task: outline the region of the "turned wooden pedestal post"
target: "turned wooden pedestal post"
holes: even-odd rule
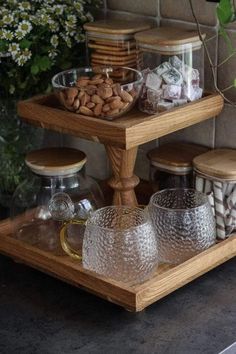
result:
[[[139,178],[133,174],[138,147],[127,150],[120,149],[113,146],[107,145],[106,149],[111,165],[113,173],[113,176],[108,183],[114,189],[113,204],[116,205],[122,205],[135,206],[137,205],[137,201],[134,189],[139,183]]]

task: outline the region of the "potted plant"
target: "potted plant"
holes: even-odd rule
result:
[[[100,0],[69,0],[65,1],[47,0],[40,0],[34,1],[0,0],[0,157],[0,205],[9,206],[10,197],[17,185],[25,178],[26,170],[24,166],[24,154],[38,144],[40,140],[40,135],[39,131],[23,124],[16,116],[16,100],[29,97],[38,93],[49,92],[51,88],[50,83],[52,75],[57,72],[73,66],[78,66],[82,64],[84,53],[84,44],[85,38],[83,30],[83,23],[94,20],[91,13],[87,11],[87,5],[98,5]]]

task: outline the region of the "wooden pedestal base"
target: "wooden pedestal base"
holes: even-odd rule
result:
[[[106,149],[111,165],[113,173],[113,176],[108,183],[112,187],[114,191],[113,202],[114,205],[122,205],[135,206],[137,205],[137,201],[134,189],[139,183],[139,178],[133,174],[138,147],[137,147],[126,150],[114,147],[115,146],[106,145]]]

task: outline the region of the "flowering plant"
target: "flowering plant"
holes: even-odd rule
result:
[[[84,41],[83,24],[93,19],[86,5],[98,5],[101,0],[34,0],[30,1],[14,0],[0,0],[0,157],[0,205],[8,206],[10,198],[16,187],[26,176],[26,170],[24,162],[24,154],[37,146],[40,140],[41,132],[32,127],[25,125],[17,118],[15,106],[17,100],[50,90],[51,77],[57,72],[73,66],[81,65],[79,61],[84,52]]]
[[[82,27],[83,23],[93,20],[92,15],[86,10],[86,6],[93,2],[93,5],[98,5],[100,0],[39,0],[29,1],[7,0],[0,0],[0,93],[7,97],[8,94],[14,95],[18,98],[27,96],[47,90],[53,72],[78,64],[78,59],[81,55],[81,44],[85,39]]]

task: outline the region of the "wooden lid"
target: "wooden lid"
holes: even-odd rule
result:
[[[206,153],[194,158],[194,167],[201,172],[205,174],[210,176],[215,177],[222,179],[236,179],[236,150],[230,149],[215,149],[217,150],[212,150]]]
[[[147,155],[151,162],[151,164],[158,167],[163,165],[167,170],[169,166],[172,171],[172,167],[183,168],[187,168],[187,171],[192,169],[192,162],[195,157],[209,150],[205,147],[193,144],[183,143],[169,143],[161,146],[150,151]]]
[[[79,150],[68,148],[47,148],[33,151],[27,154],[25,161],[26,165],[35,173],[39,175],[48,176],[61,176],[71,174],[76,172],[80,170],[86,162],[86,157],[85,153]]]
[[[135,34],[135,39],[141,44],[146,44],[154,46],[172,46],[195,43],[201,44],[198,32],[196,31],[179,28],[171,27],[159,27],[155,28],[146,31],[140,32]]]
[[[151,28],[150,24],[143,22],[130,21],[118,20],[99,20],[101,21],[97,21],[84,24],[84,29],[87,31],[97,32],[102,33],[118,35],[119,34],[133,34],[139,31],[143,31]]]

